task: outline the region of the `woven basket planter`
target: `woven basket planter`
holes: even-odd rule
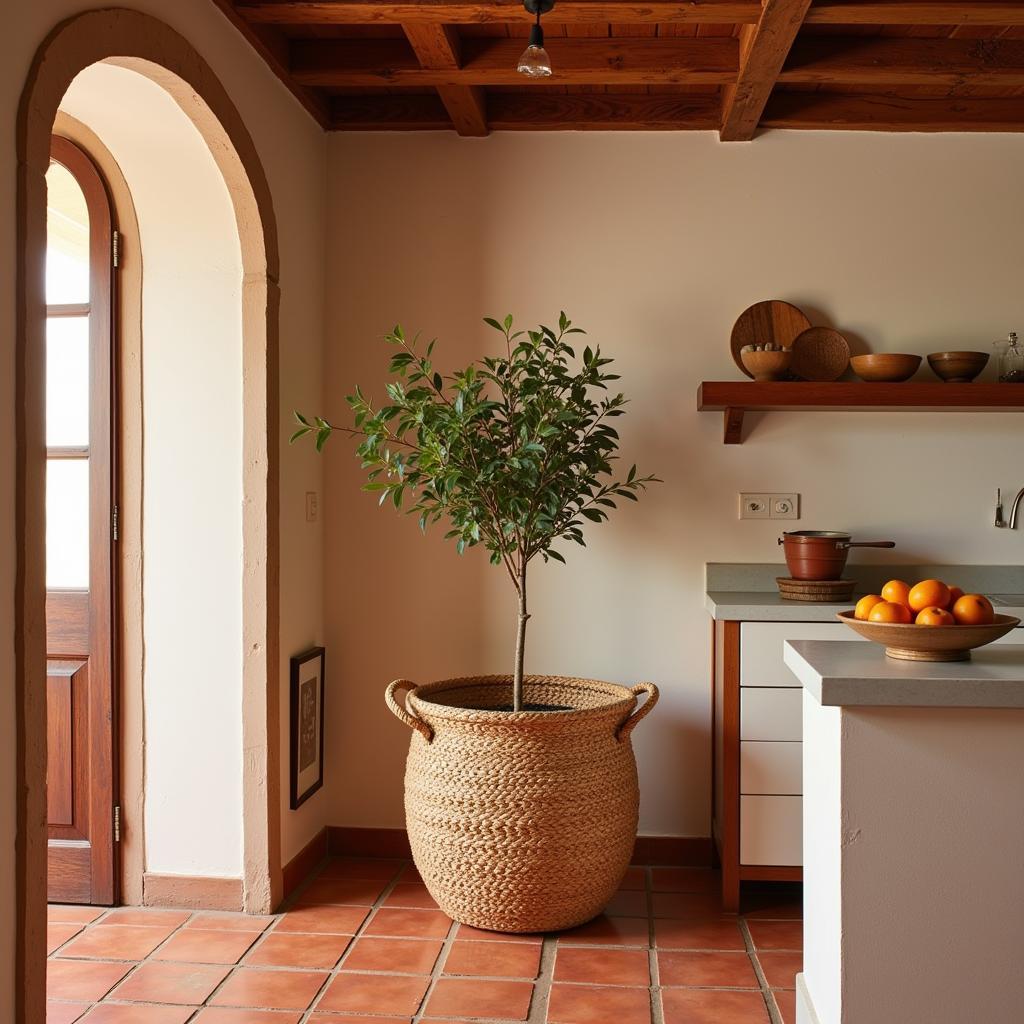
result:
[[[559,705],[572,710],[550,712],[479,710],[510,705],[511,687],[507,676],[450,679],[421,686],[399,679],[388,687],[386,700],[393,713],[413,729],[405,778],[405,811],[414,861],[433,899],[454,920],[479,928],[504,932],[536,932],[565,929],[586,922],[601,912],[618,887],[631,858],[637,826],[639,788],[630,734],[659,698],[656,686],[645,683],[631,689],[611,683],[565,677],[533,676],[524,679],[524,704]],[[396,692],[409,689],[405,709],[397,703]],[[647,692],[648,700],[638,709],[638,695]]]

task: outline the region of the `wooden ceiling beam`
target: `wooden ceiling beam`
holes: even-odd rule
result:
[[[760,20],[754,26],[745,26],[741,29],[739,74],[735,83],[725,86],[722,91],[722,118],[720,137],[722,141],[748,141],[753,138],[762,114],[789,52],[803,23],[812,0],[765,0]]]
[[[520,93],[496,93],[489,97],[488,120],[491,130],[707,130],[718,127],[719,109],[716,97],[697,95],[647,95]],[[335,98],[333,128],[337,130],[421,130],[451,128],[452,124],[441,101],[434,96],[399,94],[387,96],[347,96]]]
[[[862,37],[839,39],[832,37],[800,39],[793,47],[778,80],[781,84],[818,84],[826,86],[946,86],[953,88],[972,86],[1009,88],[1024,87],[1024,41]]]
[[[403,26],[403,30],[423,69],[457,72],[461,64],[460,41],[456,31],[452,26],[435,23],[410,23]],[[472,137],[482,137],[488,134],[486,108],[487,102],[484,90],[478,85],[454,84],[438,84],[437,92],[459,134]]]
[[[883,95],[856,95],[815,92],[776,92],[767,106],[761,124],[769,128],[902,132],[1024,132],[1024,98],[913,98]]]
[[[332,40],[294,41],[290,63],[292,76],[304,85],[331,88],[361,88],[387,86],[428,87],[503,85],[545,87],[569,84],[614,85],[675,84],[721,84],[736,81],[739,47],[734,39],[647,38],[569,39],[552,37],[547,43],[555,74],[547,79],[531,79],[516,72],[516,65],[524,45],[523,39],[495,38],[462,39],[461,64],[419,61],[402,40]],[[407,34],[437,33],[444,30],[439,25],[406,26]]]
[[[884,0],[875,3],[870,0],[815,0],[806,19],[807,24],[930,25],[978,25],[1017,26],[1024,25],[1024,4],[1017,0],[961,0],[957,2],[940,2],[933,0]]]
[[[252,23],[287,25],[389,24],[435,23],[464,24],[504,22],[527,23],[531,20],[523,7],[522,0],[479,0],[472,2],[457,0],[426,0],[398,3],[387,0],[250,0],[235,5],[240,15]],[[678,22],[724,24],[757,22],[761,4],[755,0],[651,0],[643,4],[600,0],[558,0],[556,10],[546,18],[546,24],[595,23],[656,24]]]

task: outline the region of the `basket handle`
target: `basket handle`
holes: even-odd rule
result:
[[[631,688],[631,692],[636,696],[646,692],[648,699],[630,715],[620,727],[617,733],[617,738],[620,743],[625,742],[641,719],[645,717],[653,709],[659,698],[659,691],[656,685],[645,681]]]
[[[395,695],[398,691],[416,691],[417,685],[408,680],[398,679],[389,684],[386,691],[385,700],[388,707],[397,718],[412,729],[420,733],[429,744],[433,738],[433,730],[428,724],[399,704]]]

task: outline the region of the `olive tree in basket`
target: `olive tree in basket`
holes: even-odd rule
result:
[[[292,442],[310,434],[320,450],[335,430],[356,436],[368,491],[379,492],[379,501],[417,516],[421,530],[445,520],[459,554],[479,545],[509,577],[517,598],[515,662],[511,676],[450,680],[418,687],[399,679],[387,689],[388,707],[414,730],[406,776],[406,813],[414,856],[426,883],[443,910],[467,924],[507,931],[543,930],[576,924],[600,911],[627,867],[635,835],[638,794],[630,731],[658,698],[653,683],[632,687],[566,677],[524,676],[528,570],[534,559],[565,561],[560,542],[585,546],[584,527],[606,521],[620,499],[631,501],[658,477],[613,472],[620,438],[612,422],[623,414],[627,400],[608,386],[619,379],[598,347],[586,346],[578,356],[568,339],[585,333],[561,313],[557,329],[515,330],[512,316],[484,321],[502,335],[499,352],[450,375],[442,375],[431,362],[435,341],[423,346],[397,326],[385,339],[393,347],[386,403],[375,406],[358,387],[346,399],[355,416],[351,427],[300,414]],[[404,709],[394,698],[400,688],[410,690]],[[452,777],[451,764],[465,763],[465,777]],[[637,709],[640,692],[649,699]]]

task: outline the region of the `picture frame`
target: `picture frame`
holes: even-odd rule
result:
[[[290,740],[289,747],[290,769],[290,808],[294,811],[323,786],[324,741],[325,647],[314,647],[290,658]]]

